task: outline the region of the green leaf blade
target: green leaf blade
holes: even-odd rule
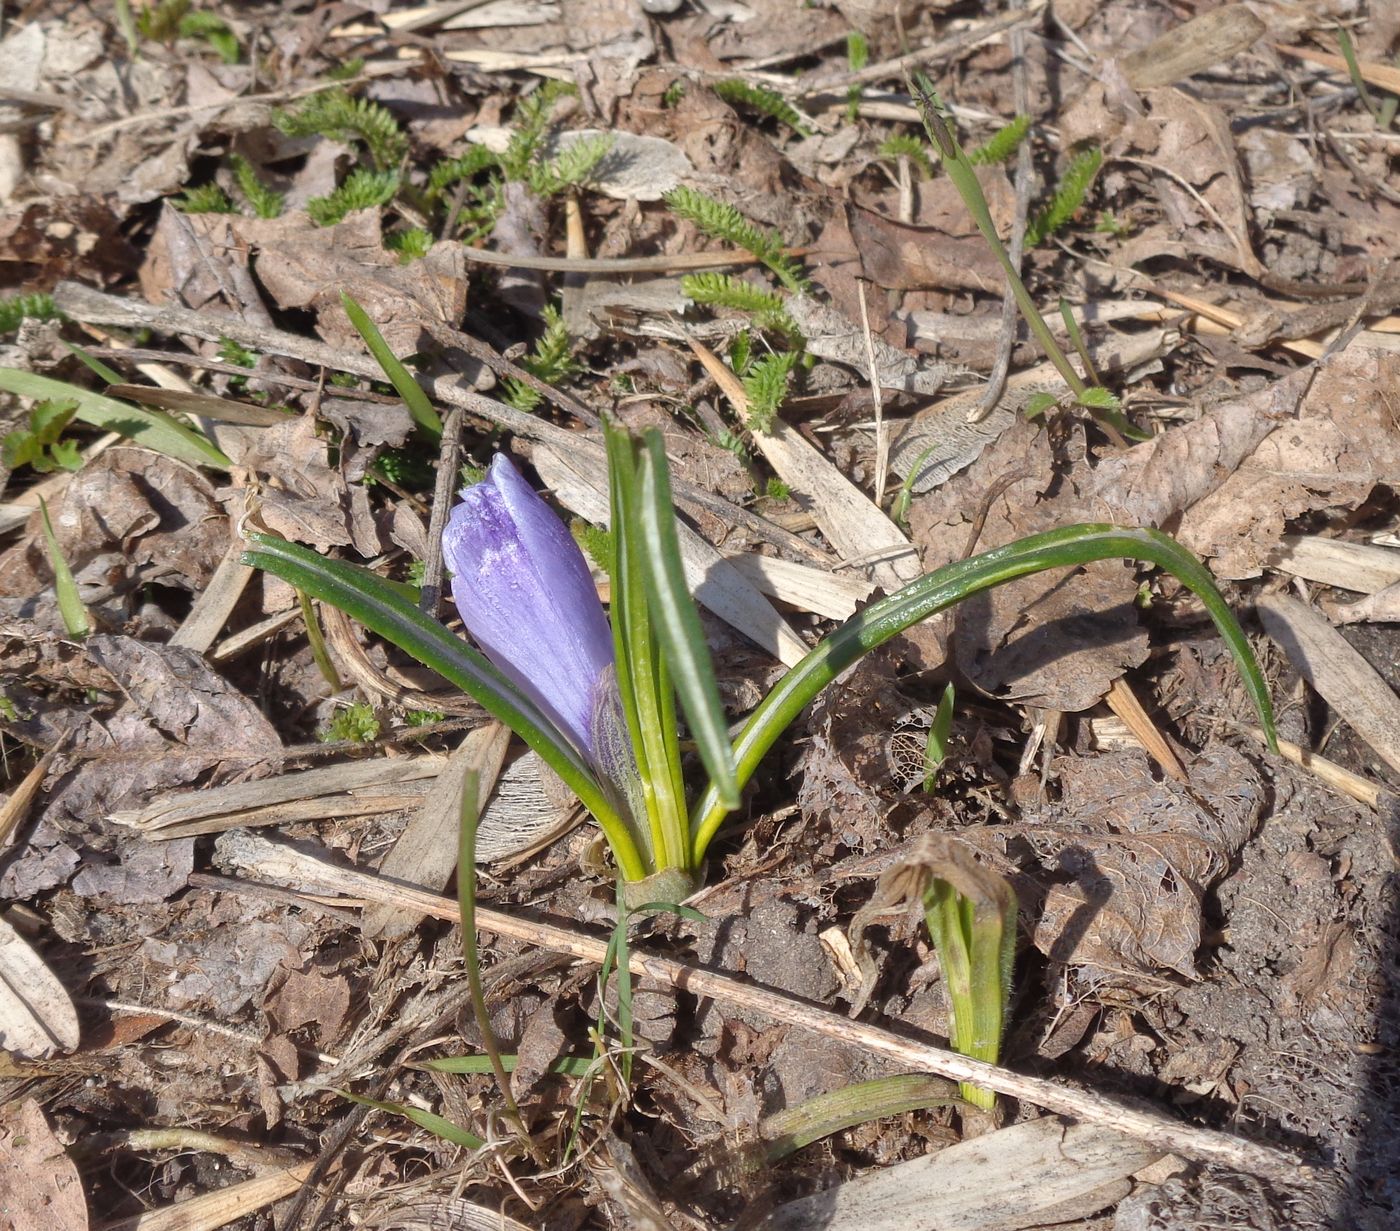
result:
[[[664,444],[660,432],[653,430],[646,433],[641,469],[641,526],[645,552],[643,558],[647,592],[661,645],[700,755],[720,800],[731,810],[739,806],[739,788],[734,757],[710,655],[699,616],[684,577]]]
[[[12,368],[0,368],[0,391],[38,400],[71,400],[77,403],[76,418],[97,427],[128,437],[138,444],[192,465],[228,469],[231,463],[221,450],[196,432],[164,414],[121,402],[68,383]]]
[[[342,305],[351,323],[361,335],[367,346],[419,426],[436,439],[442,436],[442,422],[427,395],[407,368],[392,352],[380,331],[361,306],[348,293],[341,291]]]

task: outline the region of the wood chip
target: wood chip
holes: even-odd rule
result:
[[[8,922],[0,917],[0,1049],[30,1059],[50,1056],[60,1051],[72,1051],[77,1047],[80,1035],[77,1013],[68,992],[39,956]]]
[[[803,503],[807,504],[827,540],[850,565],[868,567],[873,580],[891,592],[919,576],[922,571],[915,548],[891,520],[841,471],[788,424],[776,418],[771,431],[754,433],[754,443],[781,479]],[[715,354],[697,340],[690,339],[692,349],[746,423],[748,414],[747,398],[737,377]]]
[[[764,1231],[801,1231],[816,1226],[838,1231],[1004,1231],[1086,1218],[1123,1198],[1131,1189],[1130,1175],[1163,1157],[1164,1151],[1104,1128],[1070,1124],[1048,1117],[956,1144],[918,1159],[888,1167],[780,1207],[757,1225]]]
[[[1282,539],[1267,561],[1270,566],[1306,580],[1360,593],[1374,594],[1400,581],[1400,550],[1313,535],[1289,535]]]
[[[1266,631],[1308,682],[1347,723],[1391,768],[1400,773],[1400,699],[1362,655],[1316,610],[1295,599],[1280,594],[1259,600],[1258,609]]]

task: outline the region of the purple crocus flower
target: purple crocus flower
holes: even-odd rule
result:
[[[563,523],[501,453],[495,456],[487,479],[463,490],[443,533],[444,558],[452,573],[452,593],[465,626],[488,659],[529,697],[595,766],[607,773],[611,742],[605,729],[618,707],[613,636],[582,553]]]

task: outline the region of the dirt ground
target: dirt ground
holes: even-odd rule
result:
[[[1400,1225],[1400,923],[1394,891],[1400,818],[1400,246],[1400,8],[1370,0],[1068,0],[888,6],[857,0],[543,0],[104,4],[36,2],[0,11],[0,984],[0,1230],[705,1227],[1388,1229]],[[709,572],[699,597],[728,715],[738,721],[803,652],[883,590],[1021,537],[1084,521],[1163,529],[1206,563],[1244,626],[1270,686],[1284,755],[1270,754],[1237,669],[1201,602],[1165,573],[1112,560],[1017,580],[933,618],[859,661],[786,733],[712,849],[693,915],[634,926],[635,986],[598,973],[617,908],[597,834],[559,781],[478,707],[349,619],[239,562],[249,524],[397,580],[431,588],[453,474],[505,450],[585,540],[607,512],[601,419],[663,430],[687,541]],[[949,835],[1015,888],[1020,911],[1003,1095],[992,1114],[959,1102],[947,1078],[948,999],[927,932],[908,910],[871,911],[878,885],[931,835]],[[926,72],[974,161],[991,217],[1058,340],[1118,410],[1076,402],[1028,326],[1003,306],[1004,273],[924,134],[908,75]],[[455,917],[455,801],[468,769],[492,786],[478,857],[484,990],[529,1140],[524,1142],[489,1071],[447,1072],[422,1062],[480,1052]],[[445,427],[440,445],[388,385],[341,301],[345,292],[416,371]],[[945,760],[925,760],[946,685],[957,699]],[[786,1112],[822,1108],[808,1144]],[[853,1089],[870,1100],[839,1113],[822,1096]]]

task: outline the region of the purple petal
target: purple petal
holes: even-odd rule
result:
[[[466,627],[489,660],[534,701],[586,755],[593,757],[592,729],[598,689],[614,659],[612,635],[583,556],[569,531],[502,454],[496,455],[486,480],[462,491],[462,501],[452,512],[442,538],[445,560],[451,571],[453,596]]]

